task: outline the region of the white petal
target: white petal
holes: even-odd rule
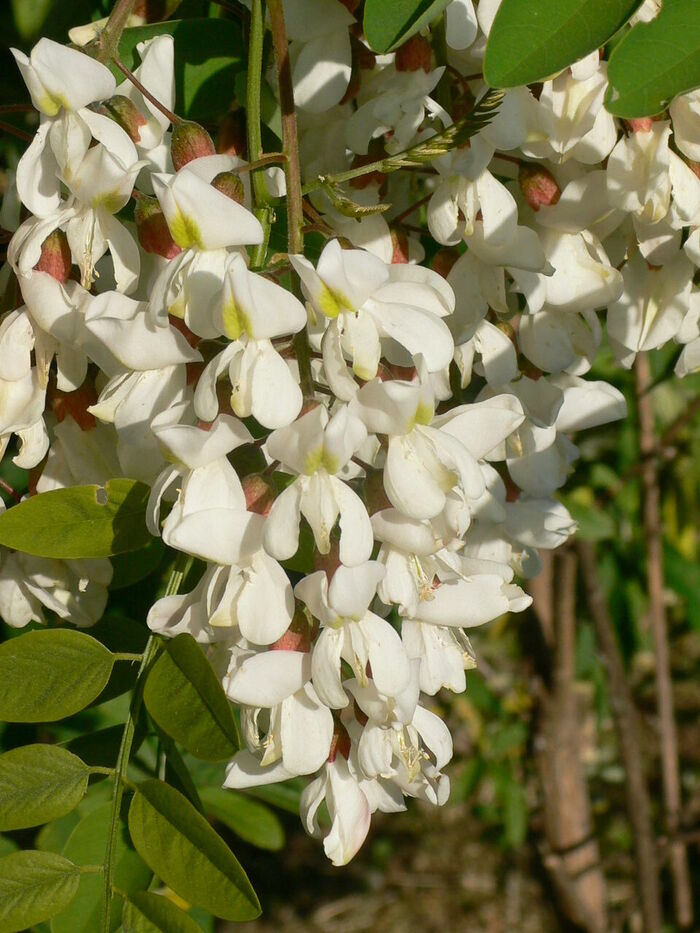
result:
[[[228,696],[236,702],[255,707],[273,707],[302,688],[311,675],[311,656],[306,653],[291,651],[266,651],[247,658],[229,678],[227,689]]]

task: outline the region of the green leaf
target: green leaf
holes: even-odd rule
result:
[[[138,786],[129,810],[129,831],[137,851],[152,869],[174,892],[187,901],[201,906],[222,919],[242,921],[255,919],[260,913],[260,904],[244,871],[229,848],[204,818],[185,797],[161,781],[148,780]]]
[[[700,86],[700,12],[696,0],[665,0],[660,13],[650,23],[639,23],[628,33],[615,49],[610,59],[608,70],[609,84],[605,99],[605,108],[613,114],[625,118],[634,118],[657,114],[666,108],[674,96],[691,90]]]
[[[57,746],[37,744],[13,749],[0,756],[0,831],[15,830],[43,824],[71,812],[85,795],[90,769],[78,757]]]
[[[12,839],[8,837],[0,835],[0,857],[10,854],[18,849],[18,844]]]
[[[278,816],[266,806],[242,795],[232,791],[214,787],[206,787],[201,789],[200,795],[206,814],[217,819],[244,840],[259,848],[275,851],[283,848],[285,839],[284,830]]]
[[[162,563],[165,553],[165,546],[160,538],[152,538],[144,547],[139,550],[128,553],[112,556],[113,575],[109,587],[111,591],[117,590],[132,586],[150,576]]]
[[[494,19],[487,44],[484,65],[484,76],[490,87],[505,88],[528,84],[548,78],[603,45],[628,19],[641,4],[642,0],[503,0]]]
[[[219,760],[232,757],[240,746],[237,730],[231,707],[220,683],[209,662],[190,634],[184,633],[165,643],[165,647],[148,674],[144,692],[144,702],[149,713],[161,729],[196,757],[206,760]]]
[[[65,718],[82,709],[98,696],[108,681],[115,657],[95,639],[81,632],[69,629],[33,630],[0,645],[0,720],[12,722],[48,722]]]
[[[81,817],[79,811],[72,811],[59,819],[44,825],[37,835],[34,842],[36,848],[40,850],[61,853],[72,831],[80,821]]]
[[[365,36],[370,46],[374,51],[383,53],[395,49],[439,16],[448,4],[449,0],[382,0],[366,0],[363,24]]]
[[[15,26],[22,39],[30,40],[38,35],[56,0],[12,0],[12,10]]]
[[[67,906],[74,897],[78,888],[80,877],[79,869],[67,859],[54,853],[24,850],[0,858],[0,933],[16,933],[50,918]]]
[[[304,786],[298,779],[292,779],[282,783],[247,788],[246,795],[257,798],[272,806],[299,816],[301,794]]]
[[[203,122],[215,121],[227,112],[234,96],[235,76],[245,65],[245,51],[239,22],[231,19],[196,19],[177,20],[124,30],[119,47],[121,61],[131,70],[138,66],[136,44],[159,35],[168,34],[173,36],[175,48],[175,107],[179,116]],[[123,80],[123,74],[114,71],[118,81]]]
[[[137,892],[125,903],[122,920],[124,933],[201,933],[201,928],[190,916],[182,911],[168,898],[148,892]]]
[[[36,556],[63,559],[103,557],[140,549],[152,539],[145,525],[145,511],[150,489],[143,483],[128,479],[111,479],[103,487],[97,485],[77,486],[53,490],[30,497],[9,509],[0,516],[0,544]]]
[[[94,933],[102,928],[100,924],[104,897],[104,875],[100,872],[82,874],[76,895],[69,907],[51,921],[51,933]],[[88,813],[73,830],[63,849],[63,855],[78,865],[101,865],[104,861],[108,838],[111,815],[111,803],[105,803]],[[132,846],[124,821],[118,821],[115,854],[113,866],[113,881],[116,888],[130,895],[146,887],[151,879],[151,873]],[[111,930],[118,926],[122,906],[119,898],[114,898],[111,917]]]

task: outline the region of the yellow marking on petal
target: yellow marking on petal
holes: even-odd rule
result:
[[[433,420],[435,407],[423,401],[420,401],[411,419],[409,420],[406,433],[412,431],[416,425],[422,425],[429,426]]]
[[[222,312],[222,324],[225,335],[232,340],[238,339],[244,333],[252,337],[252,326],[249,318],[236,304],[232,299],[224,305]]]
[[[183,214],[178,210],[174,218],[168,221],[168,225],[173,239],[177,245],[184,249],[195,246],[202,248],[201,234],[198,225],[194,219]]]
[[[353,310],[347,297],[338,291],[332,290],[322,283],[320,293],[318,297],[318,305],[325,316],[331,319],[336,319],[341,312]]]
[[[37,103],[38,109],[48,116],[56,116],[62,107],[67,110],[71,109],[66,99],[58,94],[53,95],[47,92]]]
[[[91,202],[91,208],[96,209],[102,206],[108,213],[113,214],[117,213],[123,205],[124,199],[120,193],[115,191],[110,193],[104,194],[97,197]]]
[[[305,459],[304,473],[307,475],[312,475],[322,469],[326,470],[329,474],[335,474],[339,468],[338,458],[327,452],[322,446],[314,450],[309,452]]]

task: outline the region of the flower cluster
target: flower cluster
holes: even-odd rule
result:
[[[676,99],[667,118],[622,124],[602,109],[607,67],[597,52],[540,86],[507,91],[496,117],[465,145],[436,153],[417,171],[367,171],[343,186],[324,180],[424,143],[459,121],[486,89],[478,75],[497,0],[452,0],[446,11],[446,63],[437,68],[429,37],[417,34],[395,53],[376,56],[364,44],[351,1],[285,0],[303,172],[313,224],[327,239],[319,254],[279,256],[253,271],[249,253],[266,235],[254,212],[244,152],[221,131],[217,147],[202,127],[163,115],[174,108],[173,37],[164,34],[140,44],[137,77],[149,97],[86,54],[45,39],[16,59],[41,120],[3,205],[2,224],[14,228],[5,275],[15,274],[23,302],[0,323],[0,438],[3,453],[16,435],[14,464],[31,471],[30,494],[122,476],[149,483],[148,528],[170,547],[202,561],[202,575],[192,592],[159,598],[147,617],[151,630],[168,638],[187,631],[204,647],[231,700],[239,705],[246,746],[227,767],[226,786],[236,789],[312,775],[301,800],[307,831],[319,834],[318,809],[324,800],[332,821],[324,849],[336,866],[353,858],[368,832],[371,812],[404,810],[406,796],[442,805],[449,794],[450,731],[429,706],[438,690],[464,691],[465,671],[476,664],[467,631],[531,602],[514,579],[537,575],[540,549],[556,548],[576,527],[557,495],[579,453],[570,435],[625,416],[624,397],[610,384],[585,378],[600,344],[604,322],[619,363],[674,340],[685,345],[676,368],[679,375],[700,369],[700,169],[700,91]],[[13,627],[44,620],[45,610],[82,627],[95,623],[104,611],[111,574],[109,560],[57,561],[4,551],[0,560],[0,616]],[[436,250],[424,264],[426,238],[405,220],[420,200]],[[265,169],[270,197],[283,195],[279,169]]]

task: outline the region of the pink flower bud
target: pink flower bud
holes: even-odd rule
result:
[[[528,204],[534,211],[538,211],[542,206],[550,206],[555,204],[560,200],[561,190],[550,171],[543,166],[527,163],[523,163],[520,167],[518,180],[525,199]]]
[[[430,42],[426,38],[419,35],[414,35],[397,50],[395,57],[395,66],[397,71],[417,71],[421,69],[427,73],[431,71],[431,47]]]
[[[339,754],[347,760],[350,754],[351,746],[350,736],[344,726],[339,721],[334,720],[334,730],[329,753],[328,760],[331,764],[335,760],[338,754]]]
[[[72,418],[82,431],[89,431],[96,427],[96,419],[87,409],[97,402],[97,392],[93,381],[89,376],[79,388],[71,392],[67,392],[57,389],[52,381],[48,391],[48,402],[58,422],[62,422],[68,417]]]
[[[232,200],[243,206],[245,200],[243,183],[240,177],[235,172],[229,171],[218,173],[212,181],[212,186]]]
[[[432,262],[432,267],[435,272],[446,278],[459,257],[459,253],[454,249],[446,248],[441,248],[434,256]]]
[[[138,239],[143,249],[147,252],[162,256],[167,259],[172,259],[181,252],[181,247],[174,242],[164,215],[157,200],[140,194],[137,201],[134,215],[137,228]]]
[[[624,121],[628,130],[632,133],[649,132],[652,130],[654,119],[651,117],[644,117],[638,118],[629,119]]]
[[[219,126],[216,148],[217,153],[246,158],[247,149],[246,132],[245,111],[240,109],[226,114]]]
[[[311,622],[310,618],[303,609],[297,608],[291,623],[284,635],[270,646],[270,650],[296,651],[306,653],[310,653],[312,643],[318,633],[318,624]]]
[[[72,257],[66,234],[61,230],[54,230],[42,243],[40,259],[34,268],[38,271],[47,273],[59,282],[64,283],[70,278],[72,266]]]
[[[189,121],[180,121],[175,125],[172,133],[171,154],[174,167],[178,171],[184,166],[195,159],[216,154],[214,144],[208,132],[197,123]]]
[[[276,493],[271,483],[259,474],[251,474],[242,479],[242,486],[245,496],[247,510],[263,516],[267,516],[276,497]]]
[[[139,143],[141,128],[148,122],[143,114],[130,99],[122,95],[115,95],[100,106],[97,111],[115,121],[127,134],[134,143]]]
[[[409,244],[407,235],[402,231],[394,228],[390,230],[393,250],[391,264],[407,264],[409,260]]]

